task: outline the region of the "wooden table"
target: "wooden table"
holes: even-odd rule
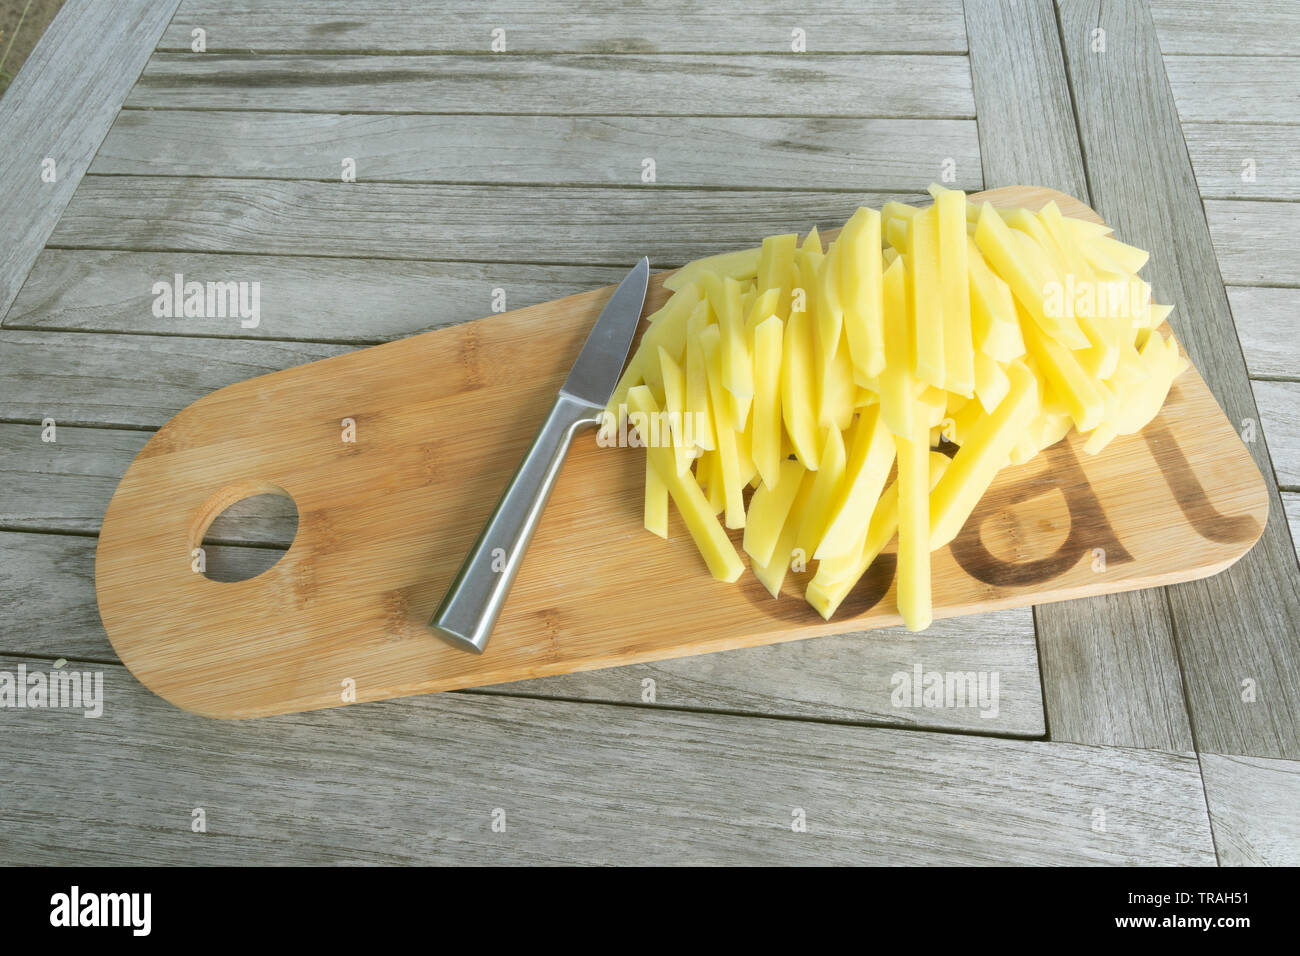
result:
[[[605,15],[572,0],[534,4],[270,0],[70,0],[0,104],[0,441],[5,473],[0,509],[0,668],[102,672],[106,697],[101,718],[61,709],[1,710],[0,863],[557,862],[604,863],[1300,863],[1300,570],[1292,541],[1300,513],[1300,354],[1294,246],[1300,219],[1300,18],[1288,3],[935,0],[830,0],[798,14],[776,0],[628,7]],[[640,253],[662,268],[781,229],[838,225],[858,204],[920,198],[928,182],[945,179],[969,190],[1023,182],[1060,188],[1092,203],[1125,239],[1155,251],[1148,272],[1179,336],[1271,481],[1273,510],[1261,544],[1225,574],[1197,583],[939,623],[925,634],[879,631],[242,723],[206,721],[156,699],[118,664],[96,616],[92,583],[96,529],[118,478],[153,430],[196,397],[237,380],[491,312],[497,294],[512,308],[609,283]],[[155,316],[153,286],[180,273],[190,280],[260,282],[260,322]],[[250,507],[225,516],[210,535],[212,560],[232,572],[264,565],[292,539],[293,519]],[[917,668],[999,676],[997,709],[895,707],[893,686]]]

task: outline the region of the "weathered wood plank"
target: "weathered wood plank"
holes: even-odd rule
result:
[[[941,55],[847,55],[790,54],[788,58],[739,55],[713,56],[627,55],[612,62],[606,55],[522,56],[408,56],[155,53],[126,101],[128,107],[317,111],[321,112],[622,115],[672,115],[688,109],[694,115],[877,116],[903,118],[973,118],[969,67],[964,57]]]
[[[152,431],[56,426],[53,442],[42,441],[43,427],[33,424],[0,423],[0,453],[6,493],[0,501],[0,528],[95,535],[118,481],[151,435]],[[236,503],[214,521],[205,538],[207,542],[289,547],[298,523],[292,509],[279,503],[287,500],[272,496],[261,496]]]
[[[1049,733],[1055,740],[1172,750],[1192,749],[1165,599],[1161,591],[1143,591],[1035,607]],[[1015,3],[967,2],[966,15],[985,182],[991,184],[1035,183],[1050,186],[1087,200],[1089,196],[1053,8],[1050,0],[1019,0]]]
[[[575,0],[552,0],[536,7],[498,0],[457,7],[429,4],[420,0],[355,0],[308,3],[286,0],[268,3],[185,0],[159,45],[165,49],[191,50],[194,28],[205,29],[208,51],[462,52],[489,51],[494,27],[505,30],[506,49],[512,53],[591,52],[595,53],[790,52],[793,27],[805,31],[808,50],[816,52],[962,52],[966,47],[959,0],[937,0],[919,7],[907,0],[832,0],[796,13],[782,0],[731,0],[723,3],[617,4],[601,7]]]
[[[1249,372],[1252,376],[1300,378],[1300,327],[1296,321],[1297,304],[1300,294],[1296,289],[1283,288],[1230,286],[1227,291],[1238,335]]]
[[[1300,58],[1292,57],[1219,55],[1209,56],[1189,56],[1164,57],[1163,64],[1179,115],[1186,122],[1239,122],[1246,118],[1252,123],[1294,123],[1300,110]]]
[[[1295,8],[1291,0],[1257,0],[1244,4],[1229,0],[1149,0],[1162,52],[1167,55],[1190,53],[1220,54],[1228,50],[1237,54],[1270,54],[1291,55],[1300,54],[1300,32],[1296,30]]]
[[[626,265],[647,254],[655,268],[679,265],[700,256],[757,244],[766,234],[840,226],[861,203],[879,204],[891,198],[920,203],[916,193],[705,191],[650,186],[640,189],[588,188],[525,189],[520,187],[222,179],[87,176],[49,240],[55,246],[166,251],[189,251],[512,262]]]
[[[1300,152],[1300,126],[1271,124],[1263,125],[1232,123],[1183,123],[1183,130],[1201,194],[1205,198],[1228,199],[1300,199],[1300,171],[1292,158]]]
[[[1234,423],[1258,416],[1180,128],[1173,96],[1161,66],[1192,60],[1181,56],[1162,59],[1148,9],[1142,5],[1101,5],[1095,0],[1066,0],[1059,5],[1061,30],[1095,207],[1123,238],[1154,251],[1148,269],[1158,298],[1178,305],[1170,320],[1182,344]],[[1261,541],[1242,560],[1218,576],[1168,588],[1195,743],[1200,752],[1295,758],[1300,754],[1300,575],[1275,487],[1270,518]],[[1247,445],[1266,476],[1273,470],[1265,441]],[[1109,36],[1105,54],[1092,52],[1093,30],[1100,26]],[[1242,680],[1257,681],[1258,702],[1242,701]]]
[[[1278,484],[1290,490],[1300,489],[1300,416],[1296,413],[1300,405],[1300,382],[1278,381],[1256,381],[1252,383],[1264,434],[1274,466]]]
[[[1192,738],[1166,597],[1162,589],[1150,589],[1130,595],[1111,594],[1071,603],[1067,614],[1045,614],[1050,605],[1036,607],[1044,695],[1052,739],[1085,742],[1104,740],[1121,741],[1127,746],[1155,749],[1169,741],[1191,750]]]
[[[1280,202],[1207,200],[1205,210],[1224,282],[1233,284],[1300,285],[1300,262],[1294,254],[1295,237],[1300,231],[1300,202]]]
[[[980,147],[986,188],[1006,185],[1029,184],[1053,187],[1087,201],[1087,188],[1051,0],[1016,0],[1006,3],[973,0],[965,5],[972,77],[978,117]]]
[[[0,793],[0,858],[9,863],[200,863],[771,863],[988,863],[1209,864],[1213,853],[1196,760],[1189,755],[652,710],[449,693],[245,723],[214,722],[175,710],[145,690],[119,667],[102,664],[106,705],[98,720],[71,710],[13,710],[0,741],[0,760],[25,767]],[[204,808],[208,832],[191,832],[192,810]],[[505,833],[492,832],[493,815],[504,811]],[[802,816],[806,833],[791,827]]]
[[[1219,863],[1226,866],[1300,866],[1300,762],[1293,761],[1206,754],[1201,756],[1201,768]]]
[[[642,185],[644,160],[654,159],[656,182],[662,186],[854,190],[868,184],[872,190],[925,190],[952,161],[958,188],[981,190],[978,142],[974,120],[921,120],[747,117],[607,117],[367,115],[355,114],[129,110],[121,112],[90,169],[94,173],[340,180],[344,157],[353,160],[355,178],[364,181],[569,185]]]
[[[639,665],[523,681],[475,690],[479,692],[602,700],[619,703],[641,703],[650,680],[659,706],[729,712],[750,712],[811,719],[862,722],[915,729],[936,728],[977,733],[1040,736],[1045,732],[1032,611],[1023,608],[939,621],[921,635],[894,628],[743,649]],[[982,713],[977,707],[909,708],[896,705],[893,692],[919,664],[924,671],[999,674],[997,709]]]
[[[106,334],[6,330],[0,333],[0,355],[7,369],[0,379],[0,419],[38,422],[52,417],[58,425],[100,424],[158,428],[174,414],[203,395],[234,382],[349,351],[349,347],[311,343]],[[33,439],[39,443],[39,430],[33,429]]]
[[[643,705],[652,691],[654,704],[664,707],[1032,737],[1045,733],[1031,611],[1019,609],[938,622],[920,636],[893,629],[823,638],[480,688],[478,693]],[[0,605],[6,617],[0,652],[39,657],[118,661],[97,614],[93,584],[94,538],[79,535],[0,533]],[[896,673],[911,675],[917,663],[927,672],[983,672],[998,679],[995,706],[901,708],[892,701]],[[268,567],[279,552],[262,548],[207,546],[209,576],[242,578]]]
[[[0,313],[3,317],[101,142],[121,104],[178,4],[176,0],[153,2],[146,0],[67,0],[0,101],[0,209],[4,209],[5,241],[0,248]]]
[[[0,607],[4,610],[5,624],[2,653],[84,661],[118,661],[101,624],[95,602],[93,584],[95,537],[83,536],[0,532]],[[248,576],[256,569],[263,569],[276,552],[262,548],[213,546],[208,548],[209,570]]]
[[[0,423],[0,456],[5,492],[0,499],[0,526],[7,529],[60,531],[87,534],[96,534],[112,494],[126,468],[152,434],[142,431],[56,426],[54,442],[43,442],[41,425]]]
[[[402,260],[254,256],[181,252],[164,253],[47,249],[40,256],[3,325],[7,328],[139,333],[219,337],[285,339],[365,345],[395,339],[492,314],[496,289],[504,294],[503,308],[520,308],[615,283],[627,272],[622,267],[540,266],[513,263],[433,262]],[[260,289],[258,325],[246,328],[240,318],[180,318],[154,315],[155,282],[173,283],[178,272],[188,281],[257,281]]]
[[[1284,492],[1282,496],[1285,512],[1292,540],[1295,547],[1298,559],[1300,559],[1300,493],[1290,492]]]

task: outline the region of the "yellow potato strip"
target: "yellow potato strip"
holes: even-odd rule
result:
[[[744,481],[742,480],[737,445],[737,435],[734,427],[730,402],[722,384],[721,348],[718,334],[710,334],[716,327],[712,326],[705,330],[702,344],[704,349],[711,397],[714,411],[717,449],[721,472],[721,481],[725,504],[725,523],[728,528],[743,528],[745,521],[743,494]]]
[[[880,401],[883,420],[893,434],[906,436],[912,432],[915,412],[914,393],[914,382],[912,374],[913,334],[910,325],[905,284],[905,260],[900,257],[886,271],[883,277],[886,366],[880,377]]]
[[[938,219],[939,261],[941,288],[945,389],[970,398],[975,388],[974,355],[972,336],[969,270],[967,249],[968,239],[965,214],[967,204],[964,192],[944,189],[935,200]]]
[[[883,316],[881,216],[874,210],[863,207],[858,209],[845,226],[838,241],[843,244],[841,275],[844,311],[844,326],[855,371],[868,378],[876,378],[885,367]]]
[[[841,433],[837,428],[827,429],[821,453],[819,466],[801,527],[796,538],[796,549],[802,552],[806,559],[811,559],[821,541],[829,522],[831,508],[846,468],[846,452]]]
[[[744,427],[753,394],[753,366],[744,329],[744,320],[740,283],[726,276],[716,294],[711,290],[710,301],[717,316],[721,334],[721,362],[722,386],[727,394],[735,427]]]
[[[748,512],[742,547],[755,563],[762,565],[769,564],[776,549],[792,505],[801,485],[805,469],[796,461],[785,460],[780,465],[782,475],[775,488],[763,483],[753,494]]]
[[[913,320],[915,375],[922,382],[942,388],[945,383],[942,306],[940,295],[938,225],[935,207],[930,207],[912,219],[912,277],[911,287]]]
[[[989,268],[973,239],[968,236],[969,285],[973,342],[975,348],[1004,364],[1024,355],[1025,348],[1016,313],[1015,301],[1008,285]]]
[[[1088,377],[1073,353],[1045,333],[1030,319],[1021,323],[1028,351],[1054,390],[1062,399],[1077,428],[1081,431],[1089,431],[1097,426],[1105,410],[1104,385]]]
[[[864,410],[857,423],[844,481],[832,505],[828,526],[813,556],[819,560],[849,553],[865,531],[886,482],[895,457],[895,447],[891,436],[881,417],[878,404]]]
[[[961,436],[961,445],[945,475],[929,497],[930,542],[933,549],[943,547],[955,537],[998,472],[1007,462],[1012,447],[1039,410],[1038,379],[1021,363],[1013,363],[1007,370],[1011,390],[994,412],[976,421],[967,435]]]
[[[898,483],[895,479],[883,493],[864,536],[852,555],[819,562],[817,573],[807,587],[806,598],[825,619],[830,618],[897,532],[899,526]],[[945,454],[932,451],[929,458],[930,475],[929,486],[932,490],[945,472],[951,460]]]
[[[784,324],[775,314],[760,323],[755,330],[755,396],[753,408],[752,449],[755,466],[765,485],[776,488],[782,476],[782,410],[780,388]]]
[[[686,421],[685,394],[686,390],[685,373],[661,345],[659,353],[664,399],[664,409],[667,414],[669,434],[660,440],[671,440],[678,475],[684,474],[690,468],[694,458],[692,449],[686,440],[688,434],[694,435],[694,425]]]
[[[820,450],[816,411],[819,405],[816,390],[815,362],[811,320],[807,313],[793,312],[785,328],[782,353],[781,386],[782,416],[786,431],[797,456],[806,469],[815,471],[818,467]]]
[[[920,630],[933,618],[930,555],[956,538],[1003,466],[1026,462],[1077,429],[1085,452],[1097,455],[1117,437],[1139,430],[1160,411],[1175,377],[1190,366],[1171,337],[1158,330],[1171,308],[1151,301],[1151,286],[1137,275],[1149,255],[1112,237],[1107,227],[1066,217],[1053,201],[1036,210],[973,205],[960,190],[931,185],[934,204],[920,208],[888,202],[881,211],[858,208],[829,247],[814,227],[801,242],[794,233],[765,237],[761,246],[690,263],[665,283],[674,293],[653,316],[610,401],[610,412],[626,402],[636,429],[648,438],[643,508],[646,529],[668,537],[668,501],[674,501],[713,575],[734,581],[742,563],[726,529],[741,529],[749,566],[770,594],[779,595],[790,571],[812,570],[803,596],[822,616],[833,615],[897,534],[897,606],[907,627]]]
[[[637,350],[616,386],[606,407],[607,412],[615,416],[619,415],[620,406],[626,404],[626,396],[629,389],[643,381],[649,367],[653,366],[657,378],[658,358],[658,346],[666,346],[674,356],[681,355],[688,321],[701,297],[701,290],[693,284],[688,284],[675,293],[660,311],[654,315],[659,316],[643,334]]]
[[[708,387],[707,372],[700,337],[705,326],[709,324],[710,315],[707,300],[701,300],[697,305],[687,325],[686,372],[686,411],[691,415],[696,426],[695,441],[699,448],[710,451],[716,449],[712,407]]]
[[[755,276],[762,248],[756,247],[699,259],[688,264],[663,280],[663,287],[673,291],[683,290],[687,285],[705,275],[727,276],[737,280],[749,279]]]
[[[777,290],[777,302],[774,308],[777,315],[788,315],[793,284],[793,269],[798,236],[792,233],[764,238],[756,277],[757,289],[761,291]],[[772,312],[757,317],[762,321]]]
[[[680,476],[675,473],[675,466],[670,448],[660,447],[647,447],[647,454],[670,495],[712,575],[719,580],[733,583],[743,573],[744,565],[727,535],[717,520],[697,482],[690,476]],[[648,388],[639,386],[629,390],[627,403],[630,409],[651,416],[657,414],[659,410]]]
[[[1014,296],[1038,325],[1049,335],[1068,348],[1088,348],[1089,342],[1073,320],[1060,316],[1048,316],[1045,299],[1050,283],[1058,281],[1046,257],[1029,236],[1009,228],[989,204],[984,204],[974,238],[986,262],[1009,286]]]
[[[897,579],[897,601],[900,613],[907,628],[914,631],[924,629],[932,622],[930,549],[929,468],[929,428],[919,414],[914,421],[914,433],[907,437],[895,436],[898,460],[898,509],[899,513]]]
[[[839,345],[844,317],[841,292],[840,266],[843,244],[838,239],[829,246],[816,277],[816,291],[813,313],[816,317],[816,339],[820,364],[823,374],[829,369]]]
[[[786,575],[791,569],[796,537],[801,526],[816,473],[805,471],[798,483],[798,487],[784,524],[769,561],[765,563],[751,561],[751,569],[757,578],[774,598],[779,596]],[[807,562],[806,555],[800,559],[799,570],[803,570]]]

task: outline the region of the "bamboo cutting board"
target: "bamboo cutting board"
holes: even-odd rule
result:
[[[675,512],[667,543],[642,529],[643,451],[597,447],[592,432],[577,440],[492,638],[482,657],[454,649],[431,635],[427,622],[531,439],[611,290],[602,289],[297,367],[223,388],[182,410],[151,439],[126,472],[106,512],[96,557],[96,595],[107,632],[121,659],[145,685],[182,708],[213,717],[243,718],[495,683],[897,624],[892,545],[828,623],[800,597],[807,575],[789,575],[781,599],[772,599],[750,573],[733,586],[712,580]],[[933,556],[934,612],[943,617],[1173,583],[1210,575],[1238,560],[1260,536],[1269,511],[1264,479],[1194,368],[1178,378],[1163,411],[1141,434],[1118,439],[1098,457],[1085,455],[1075,435],[1022,466],[1004,469],[957,539]],[[298,535],[276,566],[245,582],[216,582],[192,570],[192,555],[213,518],[235,501],[267,491],[292,497],[299,514]],[[1013,186],[974,196],[1000,205],[1037,207],[1054,198],[1067,216],[1098,218],[1077,200],[1051,190]],[[646,315],[667,297],[652,277]],[[342,441],[343,419],[355,421],[355,442]]]

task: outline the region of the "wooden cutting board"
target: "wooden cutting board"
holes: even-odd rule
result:
[[[612,287],[443,329],[235,384],[196,401],[159,430],[128,468],[106,512],[96,557],[96,591],[105,628],[120,658],[145,685],[182,708],[213,717],[242,718],[327,707],[372,700],[669,658],[896,624],[893,549],[882,555],[830,623],[822,620],[800,597],[807,575],[789,575],[781,599],[772,599],[750,573],[731,586],[711,579],[676,513],[666,542],[642,530],[643,451],[597,447],[591,432],[576,442],[488,649],[479,657],[442,644],[425,626],[540,422]],[[932,557],[936,618],[1180,582],[1217,573],[1241,557],[1261,535],[1269,507],[1264,479],[1194,368],[1179,377],[1161,414],[1139,435],[1118,439],[1098,457],[1083,454],[1076,434],[1027,464],[1003,470],[957,539]],[[216,582],[192,570],[192,555],[213,518],[236,500],[268,492],[289,495],[297,505],[300,525],[290,550],[269,570],[244,582]],[[1002,206],[1038,207],[1054,198],[1066,215],[1098,219],[1074,198],[1040,188],[1009,187],[976,196]],[[646,315],[665,301],[660,275],[652,278]],[[355,442],[342,441],[343,419],[355,420]]]

